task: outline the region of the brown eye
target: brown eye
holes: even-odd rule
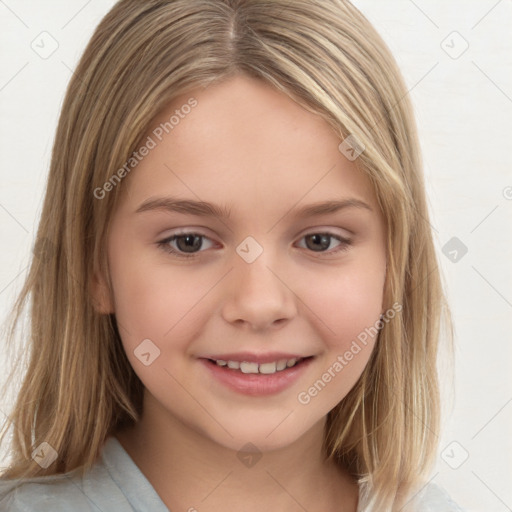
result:
[[[330,245],[332,236],[325,234],[313,234],[305,236],[306,244],[307,248],[314,251],[324,251],[328,249]]]
[[[198,235],[190,234],[182,235],[174,237],[177,246],[180,251],[185,252],[195,252],[200,249],[203,243],[202,237]]]
[[[332,233],[312,233],[304,236],[301,240],[304,240],[304,244],[299,244],[299,246],[314,252],[331,254],[340,251],[348,250],[348,249],[352,242],[349,240],[341,237]]]
[[[205,236],[198,233],[184,233],[182,234],[173,235],[157,243],[157,245],[165,251],[179,257],[192,257],[201,252],[206,248],[213,246],[213,242]],[[205,248],[205,240],[207,245]]]

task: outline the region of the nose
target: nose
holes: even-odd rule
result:
[[[222,315],[225,321],[235,325],[256,331],[281,327],[288,323],[297,313],[295,296],[285,278],[278,269],[283,266],[275,265],[275,259],[267,257],[265,252],[255,261],[249,264],[237,255],[234,263],[235,267],[231,273],[222,308]]]

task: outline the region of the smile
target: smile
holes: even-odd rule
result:
[[[242,361],[224,360],[217,360],[209,359],[219,366],[224,367],[247,374],[272,374],[283,371],[294,366],[305,358],[291,358],[289,359],[281,359],[277,361],[262,363]]]
[[[304,373],[315,358],[314,356],[304,357],[278,357],[273,360],[267,356],[264,361],[246,361],[244,357],[236,357],[222,358],[210,357],[198,359],[204,366],[213,382],[218,383],[223,387],[242,394],[254,396],[260,396],[276,394],[284,391],[292,386]]]

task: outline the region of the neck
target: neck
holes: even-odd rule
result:
[[[117,438],[170,510],[185,510],[206,509],[210,512],[241,509],[247,512],[258,511],[266,508],[270,510],[295,511],[301,508],[313,512],[319,510],[356,511],[358,491],[357,484],[347,471],[332,462],[325,461],[322,452],[323,432],[325,419],[318,423],[299,439],[285,447],[263,453],[238,452],[220,445],[201,433],[193,430],[178,419],[169,415],[163,416],[155,413],[153,400],[146,393],[142,418],[135,426],[117,433]]]

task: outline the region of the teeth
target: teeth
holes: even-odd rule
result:
[[[244,373],[258,373],[258,363],[246,362],[241,362],[240,365],[240,370]]]
[[[277,364],[276,362],[273,362],[269,363],[259,364],[259,372],[263,374],[272,374],[276,372],[276,368]]]
[[[292,358],[288,360],[284,359],[272,362],[259,364],[254,362],[217,360],[214,360],[218,366],[226,366],[231,369],[240,371],[245,374],[273,374],[292,367],[302,360],[302,358]]]
[[[287,366],[287,360],[283,359],[277,362],[276,369],[278,371],[284,370]]]

